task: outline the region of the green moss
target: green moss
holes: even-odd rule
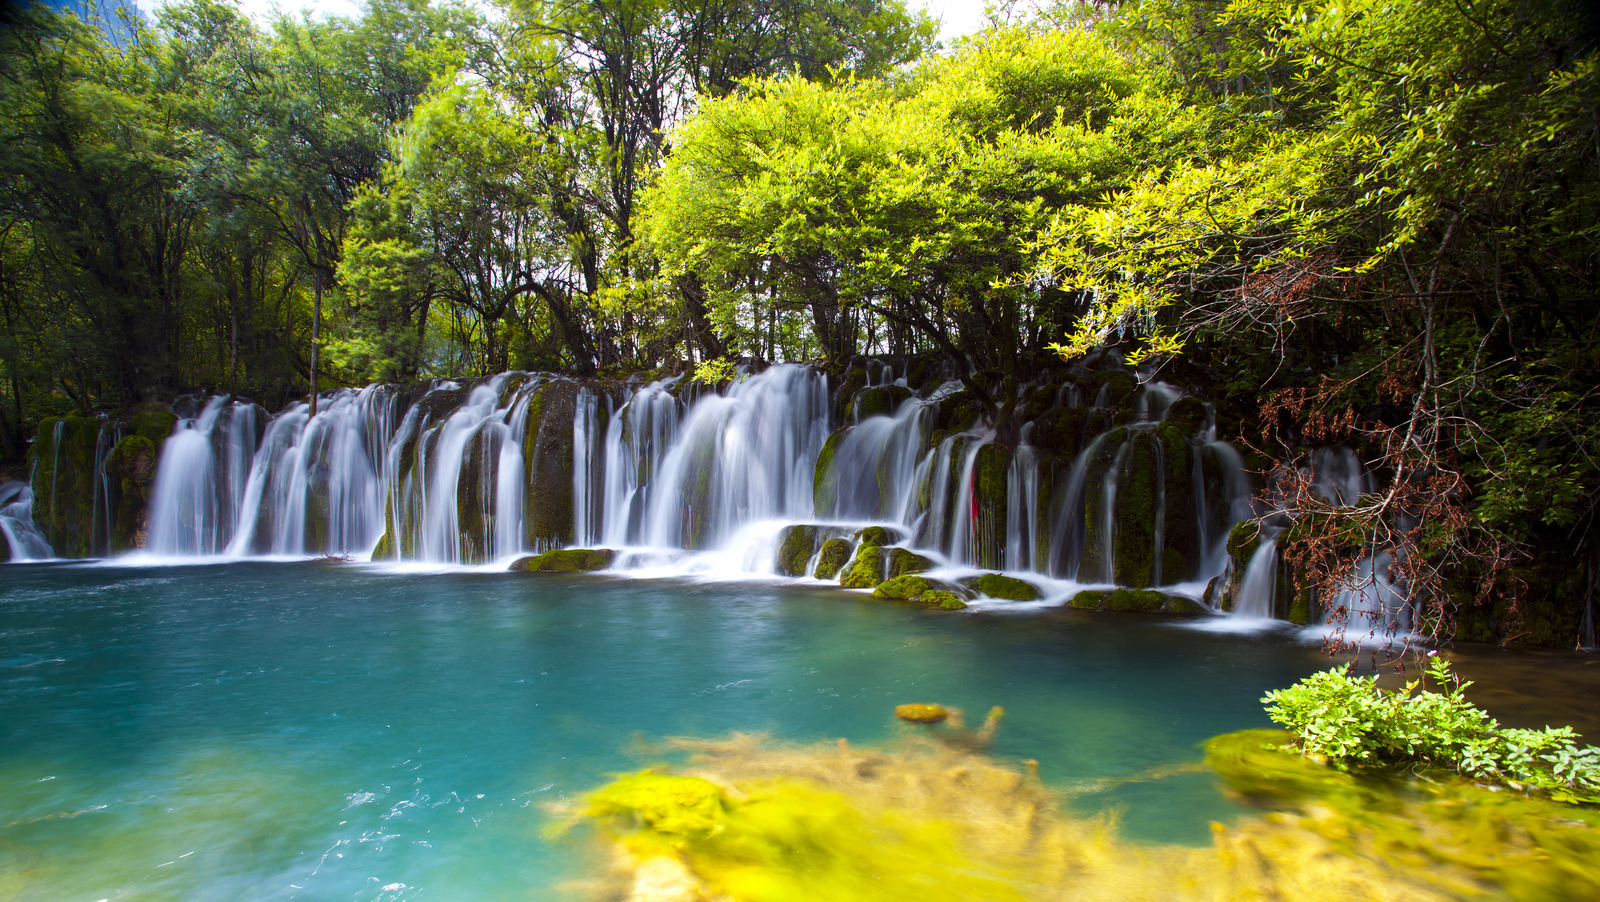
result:
[[[559,549],[521,558],[513,562],[508,569],[515,571],[546,573],[564,573],[597,571],[607,569],[616,557],[616,551],[608,549]]]
[[[888,387],[880,386],[864,390],[857,394],[853,403],[855,410],[855,420],[859,422],[873,416],[886,416],[892,414],[895,404],[895,400]]]
[[[855,546],[848,540],[843,538],[832,538],[824,541],[818,555],[818,561],[812,576],[818,579],[831,580],[838,576],[841,570],[850,559]]]
[[[1303,626],[1310,624],[1310,611],[1311,605],[1309,599],[1303,596],[1294,599],[1290,606],[1285,619],[1292,623]]]
[[[856,533],[855,538],[861,547],[873,547],[890,545],[894,540],[894,536],[885,528],[878,525],[864,528]]]
[[[1155,583],[1154,562],[1154,539],[1159,490],[1157,460],[1160,451],[1158,441],[1150,432],[1139,432],[1132,435],[1128,463],[1121,468],[1121,479],[1115,494],[1115,515],[1113,537],[1115,555],[1113,581],[1120,586],[1147,587]]]
[[[158,465],[157,444],[145,435],[137,432],[124,437],[115,445],[105,461],[106,473],[117,485],[116,514],[111,535],[112,553],[143,548],[147,536],[148,508]]]
[[[1175,595],[1169,595],[1162,609],[1163,613],[1185,616],[1195,616],[1209,614],[1209,610],[1203,605],[1187,597]]]
[[[925,604],[938,607],[943,610],[962,610],[968,607],[967,602],[955,593],[944,591],[928,591],[922,596],[921,601]]]
[[[813,487],[814,501],[814,509],[820,517],[834,511],[837,505],[838,478],[833,468],[833,461],[838,448],[848,431],[842,429],[830,435],[825,441],[819,453],[814,473]]]
[[[903,575],[885,581],[874,587],[873,596],[877,598],[896,600],[917,600],[925,593],[935,588],[936,583],[924,577],[916,575]]]
[[[155,405],[146,405],[136,410],[129,419],[125,433],[143,437],[159,448],[172,433],[178,419],[177,415],[165,406]]]
[[[371,555],[371,561],[390,560],[395,559],[395,545],[390,532],[386,531],[379,539]]]
[[[811,558],[817,547],[818,528],[810,525],[796,525],[784,529],[779,533],[776,567],[778,573],[785,576],[796,577],[805,576]]]
[[[1168,600],[1166,595],[1158,591],[1145,589],[1133,589],[1119,588],[1108,593],[1105,599],[1104,609],[1108,611],[1153,613],[1161,610]]]
[[[967,581],[965,585],[977,592],[990,598],[1019,601],[1034,601],[1043,598],[1043,594],[1036,586],[1022,580],[996,573],[988,573]]]
[[[1259,524],[1245,519],[1232,528],[1227,539],[1227,551],[1234,564],[1235,568],[1241,570],[1246,567],[1259,547],[1261,539]]]
[[[1064,459],[1074,458],[1081,452],[1084,442],[1085,429],[1089,418],[1089,412],[1084,407],[1059,407],[1044,412],[1035,419],[1031,440],[1034,445]]]
[[[1107,593],[1103,591],[1091,590],[1082,590],[1075,594],[1068,603],[1074,609],[1095,611],[1099,610],[1105,602]]]
[[[905,548],[895,547],[888,550],[888,576],[892,578],[903,576],[908,574],[921,573],[933,569],[935,565],[931,559]]]
[[[39,436],[30,453],[34,519],[55,554],[62,557],[81,558],[96,554],[96,457],[102,423],[97,419],[74,416],[45,418],[40,424]]]
[[[1138,383],[1135,377],[1127,371],[1118,369],[1095,372],[1090,376],[1089,385],[1094,395],[1089,395],[1091,401],[1103,386],[1107,391],[1107,406],[1121,410],[1129,408],[1138,390]]]
[[[883,581],[887,554],[882,547],[864,545],[858,549],[854,560],[841,578],[841,586],[858,589],[873,588]]]
[[[1203,429],[1208,419],[1205,404],[1194,396],[1185,396],[1174,401],[1167,411],[1164,419],[1166,423],[1176,428],[1188,436],[1195,436]]]

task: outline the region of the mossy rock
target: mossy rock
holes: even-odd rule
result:
[[[148,532],[148,509],[159,460],[157,444],[145,435],[134,433],[123,437],[113,448],[105,462],[105,472],[117,485],[116,510],[111,539],[113,552],[145,548]]]
[[[834,457],[848,430],[842,429],[828,436],[820,450],[814,472],[813,487],[814,509],[819,517],[832,514],[837,507],[838,477],[833,468]]]
[[[936,588],[937,582],[918,575],[903,575],[886,580],[875,587],[872,594],[875,598],[912,601],[917,600],[925,593]]]
[[[943,610],[962,610],[968,607],[967,602],[958,595],[952,592],[942,591],[930,591],[923,594],[920,600],[925,604],[938,607]]]
[[[897,401],[895,394],[889,386],[880,386],[860,391],[853,400],[854,417],[857,422],[876,416],[889,416],[893,414]]]
[[[812,555],[816,552],[819,535],[818,527],[811,525],[798,525],[787,527],[779,533],[776,566],[777,573],[784,576],[797,577],[806,575]]]
[[[1135,377],[1124,369],[1098,371],[1088,379],[1092,390],[1096,396],[1103,387],[1106,392],[1106,406],[1121,410],[1130,408],[1139,386]]]
[[[856,542],[862,547],[874,547],[890,545],[896,540],[886,527],[878,526],[871,526],[859,530],[855,535]]]
[[[1226,545],[1228,556],[1234,561],[1234,566],[1242,571],[1254,556],[1261,543],[1260,525],[1254,521],[1246,520],[1238,523],[1231,530],[1228,536]]]
[[[884,580],[887,553],[884,548],[876,546],[861,546],[857,551],[855,558],[841,578],[841,585],[846,588],[863,589],[874,588]]]
[[[616,551],[609,549],[558,549],[535,555],[519,558],[510,565],[509,569],[515,571],[545,573],[566,573],[600,571],[609,567],[616,557]]]
[[[855,546],[846,538],[830,538],[822,543],[819,553],[816,567],[812,574],[816,579],[831,580],[838,576],[841,570],[850,560]]]
[[[1107,593],[1103,609],[1109,611],[1153,613],[1160,611],[1167,604],[1168,598],[1164,593],[1155,590],[1119,588]]]
[[[1105,501],[1105,487],[1107,472],[1116,464],[1122,445],[1128,440],[1128,429],[1118,428],[1099,437],[1088,452],[1082,506],[1084,541],[1078,578],[1084,581],[1112,581],[1111,569],[1108,563],[1113,549],[1106,545],[1103,524]]]
[[[1184,396],[1174,401],[1167,410],[1164,421],[1178,429],[1188,436],[1196,436],[1203,430],[1208,420],[1208,413],[1204,402],[1194,396]]]
[[[1209,609],[1202,604],[1185,596],[1175,595],[1169,595],[1166,602],[1161,609],[1161,613],[1183,616],[1197,616],[1211,613]]]
[[[73,415],[47,418],[40,422],[38,438],[29,453],[34,520],[54,553],[59,557],[82,558],[106,551],[95,546],[100,533],[95,527],[98,476],[96,463],[102,423],[94,418]]]
[[[1085,430],[1090,413],[1083,407],[1058,407],[1045,412],[1033,420],[1034,428],[1031,437],[1032,445],[1066,459],[1074,458],[1082,450]]]
[[[390,531],[385,531],[378,541],[371,554],[371,561],[392,560],[396,558],[395,544]]]
[[[985,596],[997,599],[1019,601],[1035,601],[1044,598],[1043,594],[1036,586],[1023,580],[997,573],[989,573],[964,581],[965,586]]]
[[[888,577],[895,578],[910,574],[921,573],[934,569],[935,564],[931,559],[905,548],[895,547],[888,550]]]
[[[1095,590],[1082,590],[1075,594],[1068,603],[1070,607],[1081,610],[1098,611],[1105,603],[1107,592]]]
[[[1166,584],[1190,581],[1198,577],[1198,565],[1201,556],[1202,536],[1198,513],[1199,502],[1195,494],[1195,463],[1194,448],[1185,434],[1169,423],[1163,423],[1155,430],[1161,446],[1163,483],[1161,515],[1163,542],[1159,583]]]
[[[1012,458],[1011,449],[997,442],[990,442],[979,447],[974,462],[974,499],[977,509],[973,553],[978,566],[988,568],[1004,567],[1009,503],[1009,476]]]

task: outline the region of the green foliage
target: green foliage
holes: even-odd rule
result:
[[[1463,692],[1472,684],[1453,675],[1445,659],[1435,657],[1426,674],[1442,688],[1438,691],[1423,689],[1421,680],[1408,682],[1402,691],[1388,693],[1378,687],[1376,677],[1355,677],[1340,669],[1319,672],[1286,689],[1271,691],[1262,699],[1270,717],[1290,730],[1305,754],[1324,759],[1337,768],[1418,764],[1451,768],[1474,778],[1502,780],[1547,791],[1558,800],[1600,802],[1600,748],[1578,745],[1572,728],[1501,729],[1492,717],[1466,700]]]

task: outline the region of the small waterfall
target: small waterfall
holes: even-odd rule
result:
[[[1234,602],[1232,616],[1237,619],[1267,619],[1272,617],[1277,604],[1278,560],[1276,545],[1277,535],[1263,537],[1245,570],[1237,597]]]
[[[923,457],[929,408],[926,402],[908,398],[893,414],[868,417],[843,432],[827,466],[826,485],[818,491],[818,516],[841,520],[888,520],[909,526],[918,514],[917,471]]]
[[[211,397],[197,417],[180,420],[163,446],[151,497],[147,551],[157,554],[187,556],[220,554],[227,548],[237,526],[256,445],[256,409],[254,405],[234,401],[227,395]]]
[[[956,495],[951,514],[948,545],[944,549],[953,563],[981,566],[978,555],[984,550],[979,540],[979,501],[976,491],[976,469],[980,451],[994,439],[994,432],[986,432],[965,444],[959,478],[955,485]]]
[[[642,543],[643,517],[649,503],[655,475],[660,471],[662,460],[675,440],[682,413],[682,405],[671,392],[677,379],[652,384],[637,392],[612,418],[605,438],[603,518],[597,529],[606,545],[616,547]]]
[[[1035,569],[1034,557],[1038,541],[1037,529],[1039,522],[1039,454],[1027,440],[1028,429],[1024,427],[1022,442],[1014,453],[1007,477],[1007,518],[1005,552],[1005,569],[1018,571]]]
[[[602,413],[608,421],[613,413],[611,396],[597,393],[586,387],[579,390],[573,429],[574,460],[573,465],[574,512],[574,533],[576,542],[583,546],[594,546],[600,542],[605,507],[605,433],[600,426]]]
[[[33,497],[31,489],[26,483],[14,481],[0,484],[0,535],[4,538],[8,551],[8,561],[19,561],[49,560],[53,556],[50,546],[33,521]]]

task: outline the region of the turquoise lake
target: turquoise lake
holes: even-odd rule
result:
[[[0,898],[21,900],[192,899],[446,900],[564,898],[560,886],[593,866],[580,846],[546,838],[546,803],[583,794],[616,773],[673,761],[659,740],[757,731],[784,741],[886,742],[905,729],[891,714],[900,702],[935,702],[962,707],[974,721],[995,704],[1008,712],[993,752],[1007,762],[1037,759],[1043,780],[1066,791],[1074,811],[1120,810],[1124,834],[1136,840],[1209,845],[1208,822],[1240,816],[1206,772],[1120,783],[1153,769],[1200,760],[1199,742],[1219,732],[1269,725],[1258,698],[1329,663],[1292,636],[1204,634],[1144,616],[946,614],[807,585],[470,572],[401,572],[347,563],[237,563],[133,568],[112,563],[8,565],[0,579]]]

